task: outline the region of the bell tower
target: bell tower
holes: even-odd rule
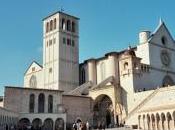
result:
[[[79,85],[79,18],[70,15],[62,12],[57,12],[43,19],[43,58],[44,80],[44,88],[60,90],[69,91],[75,88],[75,87]]]

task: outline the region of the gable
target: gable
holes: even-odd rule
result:
[[[149,41],[149,43],[157,44],[158,45],[168,48],[175,49],[175,43],[173,38],[169,31],[164,22],[161,22],[160,24],[152,35]]]
[[[42,66],[38,64],[38,63],[34,61],[34,62],[31,63],[31,64],[26,71],[24,75],[26,75],[30,74],[34,72],[41,71],[42,70]]]

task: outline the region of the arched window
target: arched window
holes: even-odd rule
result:
[[[81,73],[81,78],[82,84],[85,83],[86,79],[85,73],[85,69],[83,67]]]
[[[54,30],[53,29],[53,20],[51,20],[50,23],[50,31]]]
[[[124,69],[125,71],[128,67],[128,62],[125,62],[124,65]]]
[[[64,31],[66,28],[65,23],[65,19],[62,19],[61,29],[62,28]]]
[[[52,113],[53,111],[53,96],[51,95],[49,95],[48,100],[48,113]]]
[[[161,39],[162,44],[165,45],[167,44],[167,39],[164,35]]]
[[[71,24],[70,20],[67,20],[67,31],[71,31]]]
[[[49,32],[49,23],[47,21],[46,26],[46,33]]]
[[[75,22],[72,22],[72,32],[75,32]]]
[[[55,17],[54,22],[54,29],[56,29],[56,26],[57,22]]]
[[[105,65],[103,61],[100,66],[101,72],[101,80],[104,80],[105,78]]]
[[[44,113],[45,99],[45,95],[42,93],[40,93],[38,99],[38,113]]]
[[[34,94],[30,94],[29,103],[29,113],[34,113],[35,101],[35,95]]]
[[[163,80],[162,82],[162,86],[165,87],[166,86],[170,86],[174,85],[174,82],[172,78],[168,75],[166,75]]]

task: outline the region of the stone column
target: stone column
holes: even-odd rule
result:
[[[142,121],[143,121],[143,130],[147,130],[146,129],[145,126],[146,128],[145,123],[145,116]]]
[[[55,120],[51,119],[53,120],[53,130],[55,130]]]
[[[166,119],[164,122],[164,130],[168,130],[168,121]]]
[[[45,102],[44,109],[44,113],[48,113],[48,95],[47,94],[43,94],[45,95]]]
[[[35,94],[35,100],[34,109],[34,113],[38,113],[38,94]]]
[[[111,54],[112,55],[108,55],[108,63],[107,61],[108,66],[110,66],[107,71],[108,76],[112,76],[116,77],[116,67],[115,56]]]
[[[159,123],[160,125],[160,120],[157,120],[156,118],[155,123],[155,130],[160,130],[160,128]]]
[[[143,129],[143,124],[141,115],[138,119],[138,129],[140,130],[140,128]]]
[[[95,59],[92,59],[88,60],[88,80],[91,81],[92,81],[93,85],[95,85],[97,81],[96,82],[97,78],[97,74],[96,67],[96,63]]]
[[[145,118],[145,124],[144,122],[145,126],[145,130],[148,130],[148,121],[146,116]]]

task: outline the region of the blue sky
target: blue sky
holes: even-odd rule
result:
[[[173,37],[175,33],[175,17],[174,8],[175,2],[172,0],[12,0],[2,0],[0,3],[0,57],[1,60],[0,65],[0,95],[3,95],[3,87],[6,85],[19,86],[23,86],[23,76],[25,71],[32,61],[35,60],[42,64],[42,19],[48,15],[63,8],[65,13],[69,13],[76,16],[80,18],[80,62],[88,58],[94,57],[98,57],[102,56],[107,52],[120,50],[130,45],[135,46],[138,42],[138,35],[139,31],[143,30],[147,30],[154,31],[154,30],[158,24],[159,18],[162,17],[171,32]]]

